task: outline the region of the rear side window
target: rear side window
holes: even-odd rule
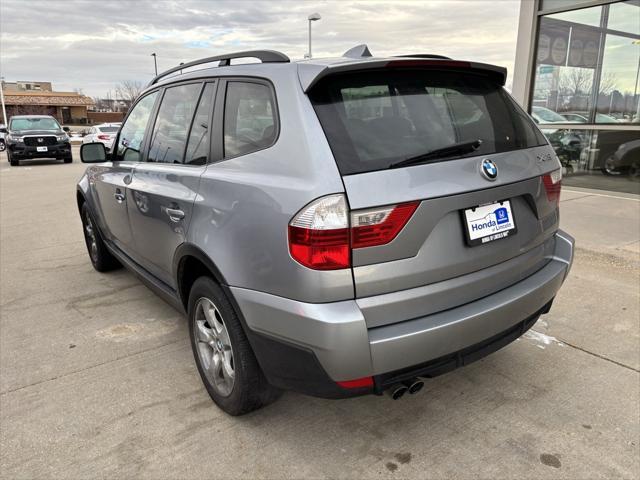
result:
[[[209,142],[210,138],[210,131],[209,127],[210,119],[210,114],[212,109],[215,90],[215,83],[207,83],[204,91],[201,97],[193,122],[189,137],[185,159],[185,164],[196,165],[203,165],[207,163],[210,146]]]
[[[202,88],[202,83],[181,85],[166,89],[157,116],[154,127],[149,150],[148,161],[160,163],[183,164],[185,149],[187,142],[187,137]]]
[[[502,88],[483,76],[471,74],[463,75],[455,72],[395,71],[365,72],[327,77],[308,93],[322,125],[342,174],[346,175],[389,168],[391,164],[459,143],[481,140],[481,145],[477,150],[443,158],[449,160],[466,156],[490,154],[547,144],[546,140],[523,111],[519,108]]]
[[[277,121],[275,103],[271,88],[265,84],[233,81],[227,84],[224,115],[224,154],[226,158],[247,154],[271,146],[275,141],[277,134]]]
[[[158,92],[153,92],[142,99],[136,104],[124,123],[119,136],[116,154],[116,160],[121,161],[132,161],[137,162],[141,161],[141,149],[143,144],[145,131],[153,109]]]

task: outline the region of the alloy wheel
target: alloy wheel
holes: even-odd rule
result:
[[[91,259],[96,263],[98,256],[98,250],[96,234],[89,212],[85,209],[84,218],[84,229],[85,237]]]
[[[219,310],[213,302],[206,298],[200,298],[197,302],[195,308],[195,332],[198,356],[206,376],[216,391],[222,396],[226,397],[231,394],[235,381],[235,376],[233,352],[228,331]]]

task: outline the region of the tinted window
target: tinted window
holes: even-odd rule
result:
[[[203,165],[207,163],[209,151],[209,142],[210,138],[209,127],[210,117],[215,89],[215,84],[208,82],[200,100],[193,122],[189,136],[185,160],[185,164],[198,165]]]
[[[141,161],[141,150],[143,143],[145,130],[155,103],[157,92],[153,92],[142,99],[136,104],[123,125],[118,141],[116,159],[122,161]]]
[[[154,126],[149,150],[148,161],[162,163],[183,163],[187,136],[202,87],[202,84],[188,84],[167,88],[163,97]]]
[[[273,144],[277,134],[277,130],[275,104],[271,89],[265,84],[243,82],[229,82],[227,86],[225,105],[224,132],[224,147],[225,157],[231,157],[245,154],[265,148]]]
[[[101,127],[98,129],[102,132],[107,133],[114,133],[118,131],[118,127]]]
[[[545,139],[528,117],[499,86],[482,76],[441,72],[401,71],[390,71],[382,73],[363,72],[325,78],[309,94],[318,115],[342,174],[351,174],[387,168],[393,163],[458,143],[482,140],[481,146],[475,151],[446,157],[447,160],[467,156],[488,154],[546,144]]]

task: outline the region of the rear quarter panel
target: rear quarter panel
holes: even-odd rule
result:
[[[274,85],[280,120],[280,134],[275,144],[269,148],[209,165],[201,177],[200,191],[194,205],[193,216],[188,234],[188,242],[194,244],[206,253],[216,265],[230,286],[255,290],[302,301],[315,303],[346,300],[354,296],[351,270],[315,271],[298,264],[290,256],[288,248],[288,223],[301,208],[315,198],[344,191],[341,178],[326,139],[315,114],[299,83],[295,69],[288,64],[280,68],[273,68],[269,78]]]

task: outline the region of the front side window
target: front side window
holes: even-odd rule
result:
[[[491,154],[546,144],[545,140],[526,115],[500,87],[484,76],[451,72],[391,70],[387,72],[361,72],[325,78],[312,89],[309,95],[326,135],[342,174],[346,175],[384,169],[404,160],[460,144],[480,141],[477,150],[446,157],[447,160],[464,156]]]
[[[203,84],[192,84],[180,85],[175,87],[167,88],[162,100],[152,134],[148,160],[150,162],[178,164],[184,163],[184,157],[188,134]]]
[[[121,161],[127,161],[140,162],[142,157],[141,152],[145,132],[158,92],[153,92],[145,97],[136,104],[122,127],[118,141],[116,153],[116,160]]]
[[[224,122],[224,157],[232,157],[246,154],[269,147],[274,143],[277,135],[277,126],[275,102],[270,88],[266,84],[233,81],[228,83],[226,92]]]

